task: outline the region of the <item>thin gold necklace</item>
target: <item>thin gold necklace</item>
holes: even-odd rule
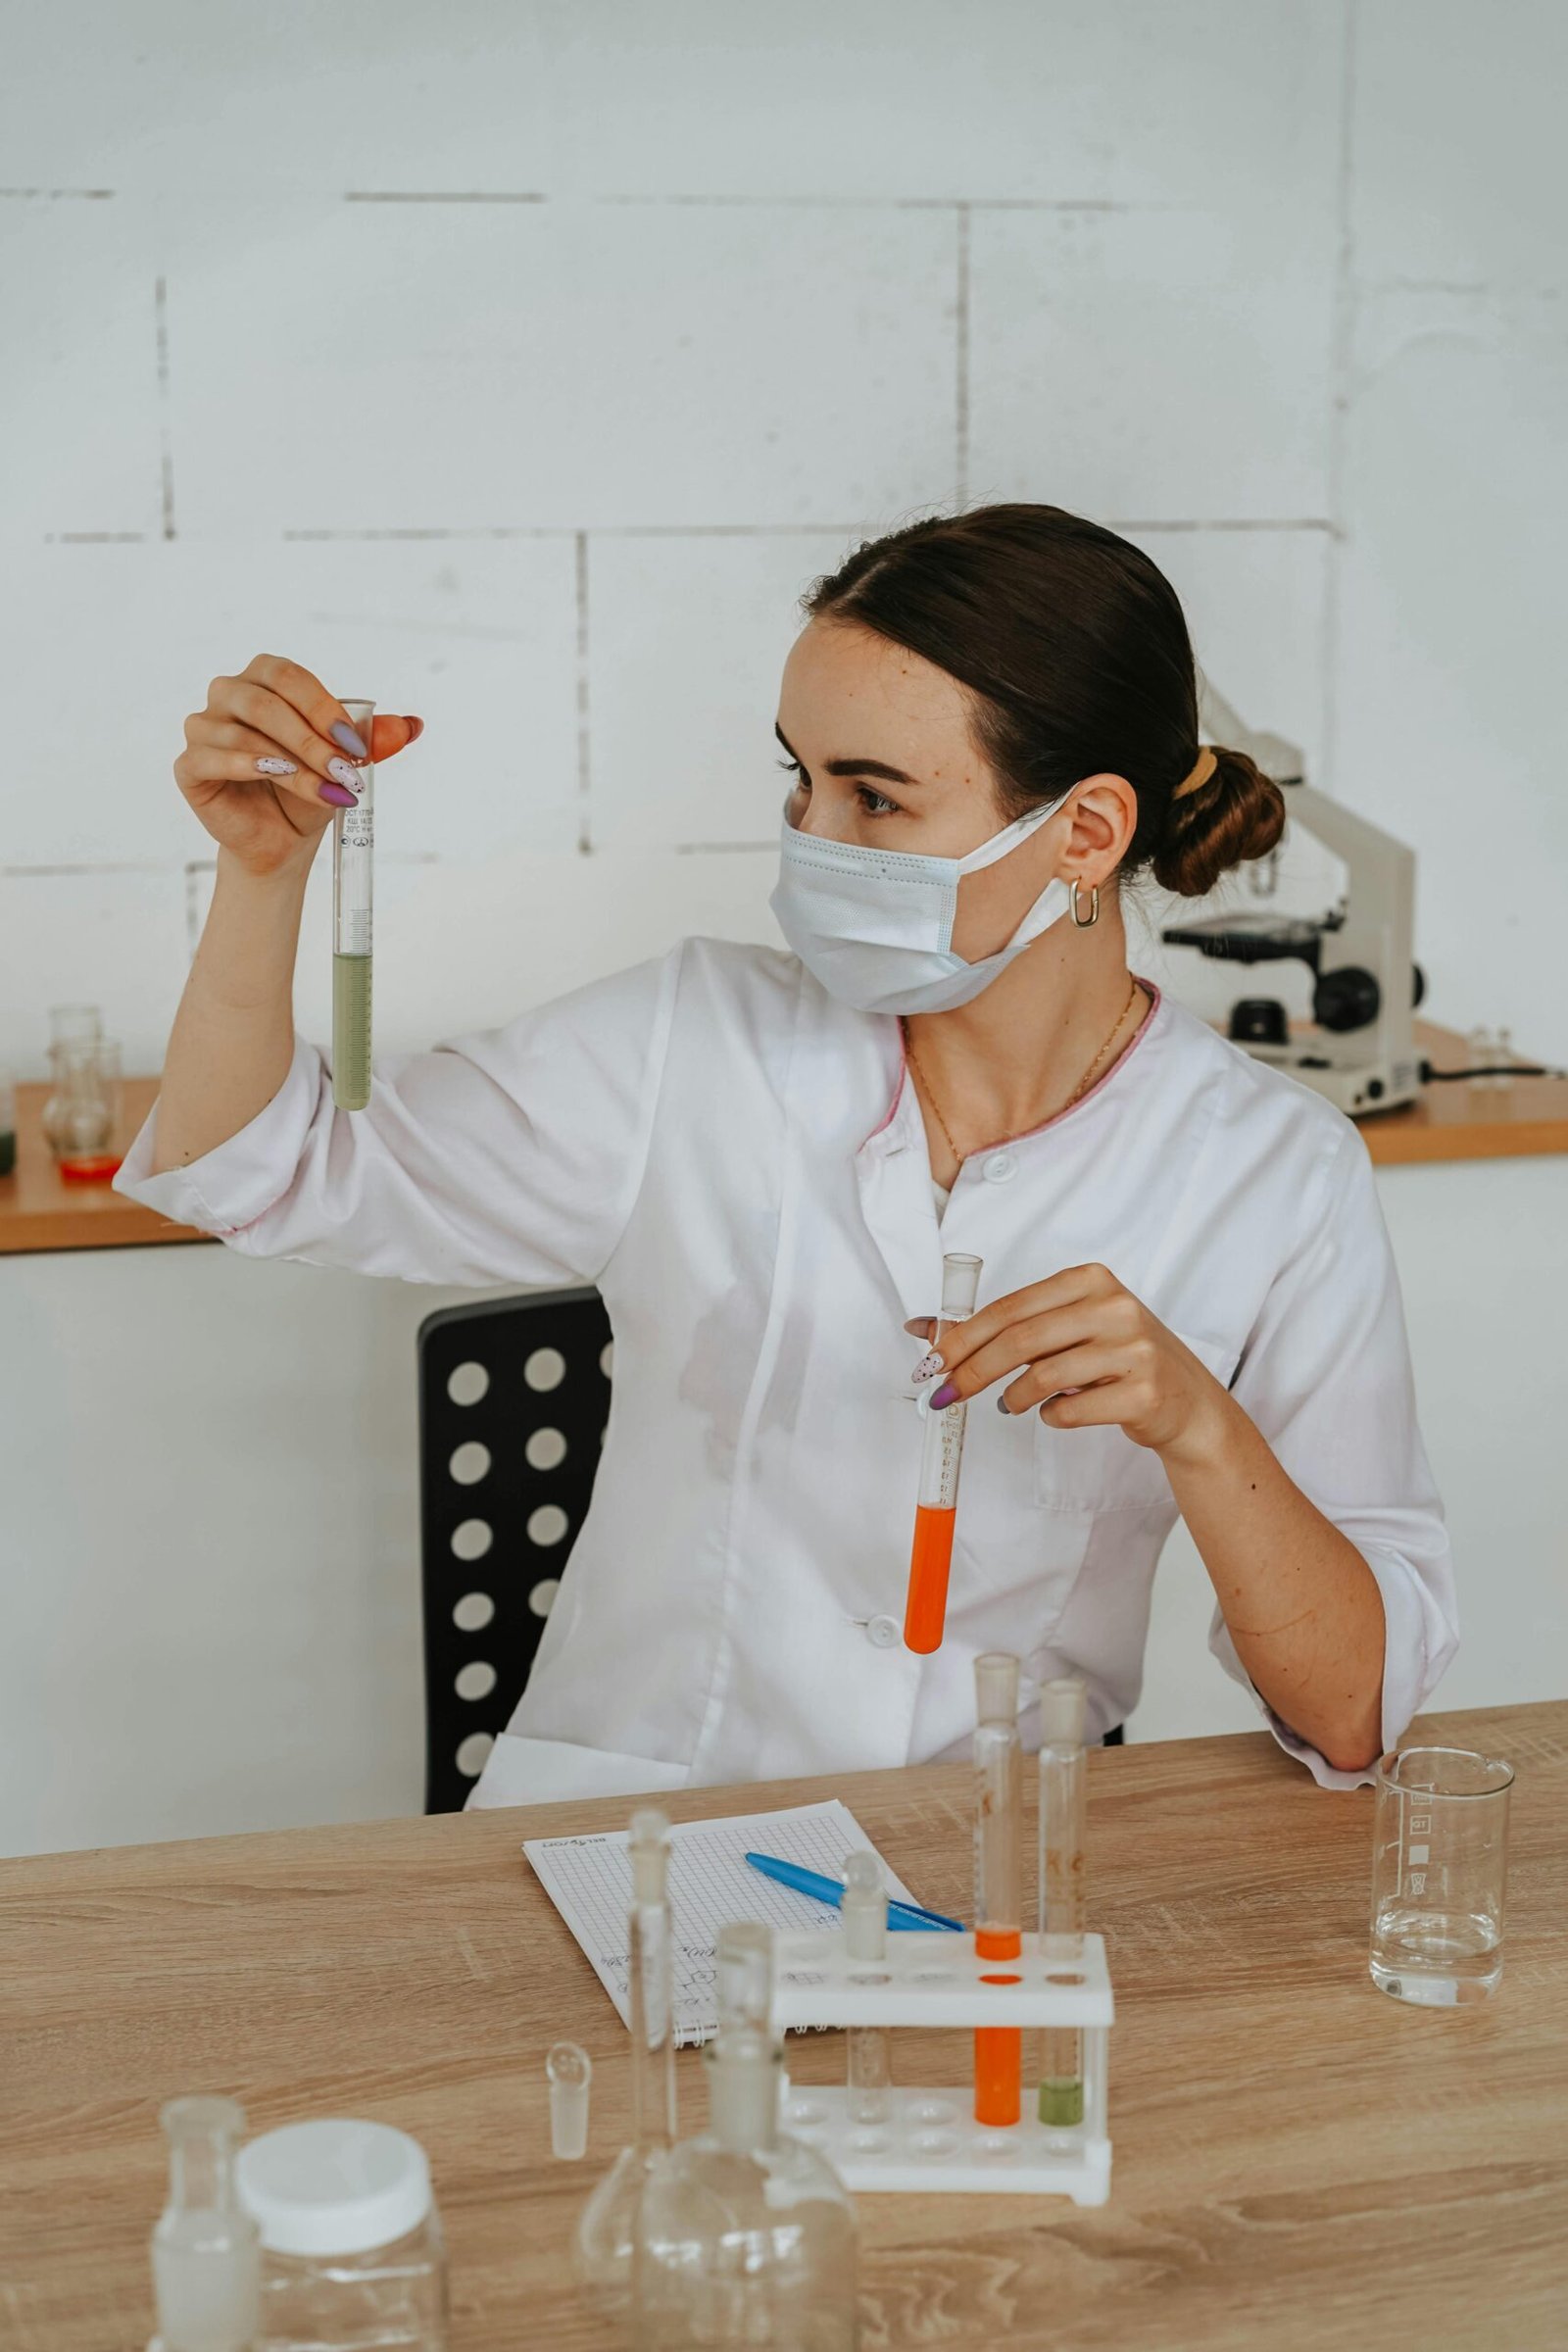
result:
[[[1134,978],[1128,999],[1111,1030],[1072,1093],[1052,1116],[1059,1116],[1073,1105],[1088,1091],[1139,998],[1139,984]],[[901,1019],[901,1028],[907,1056],[956,1162],[961,1167],[968,1154],[960,1151],[947,1123],[924,1067],[915,1051],[906,1020]],[[1010,1135],[991,1139],[987,1144],[975,1147],[975,1151],[994,1149],[1032,1131],[1045,1121],[1035,1121],[1033,1125]]]

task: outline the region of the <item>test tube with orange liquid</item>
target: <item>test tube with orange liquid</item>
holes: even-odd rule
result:
[[[973,1746],[975,1817],[975,1950],[979,1959],[1017,1963],[1021,1954],[1022,1875],[1021,1864],[1021,1747],[1017,1719],[1020,1660],[1010,1653],[989,1652],[974,1659],[977,1721]],[[1018,2124],[1021,2112],[1022,2033],[1019,2027],[977,2028],[974,2039],[974,2113],[977,2123],[995,2128]],[[1005,1984],[1019,1982],[1016,1968],[985,1975],[984,1982]]]
[[[930,1655],[943,1642],[966,1408],[962,1401],[940,1412],[926,1412],[904,1638],[909,1650]],[[943,1333],[974,1312],[983,1261],[977,1256],[956,1253],[944,1256],[941,1306],[933,1345],[939,1347]]]

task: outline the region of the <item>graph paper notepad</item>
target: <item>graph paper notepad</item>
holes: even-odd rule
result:
[[[717,1931],[734,1920],[755,1920],[791,1932],[836,1925],[838,1911],[767,1878],[747,1865],[743,1855],[752,1849],[838,1879],[848,1853],[871,1843],[844,1804],[830,1800],[806,1807],[672,1827],[669,1885],[674,1948],[672,1988],[675,2037],[679,2043],[700,2042],[716,2031],[714,1965]],[[525,1841],[522,1850],[607,1989],[623,2022],[629,2024],[627,1920],[633,1885],[624,1832]],[[909,1890],[883,1863],[889,1898],[911,1901]]]

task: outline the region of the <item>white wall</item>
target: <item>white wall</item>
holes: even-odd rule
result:
[[[389,1049],[479,1023],[694,930],[763,937],[777,799],[769,724],[796,594],[860,535],[956,499],[1037,497],[1087,510],[1147,545],[1183,594],[1201,663],[1250,720],[1302,741],[1318,778],[1419,848],[1419,945],[1439,1019],[1503,1021],[1540,1052],[1568,1057],[1555,916],[1568,852],[1556,682],[1567,487],[1561,90],[1568,16],[1548,0],[8,0],[0,94],[1,615],[6,710],[0,835],[0,1057],[35,1072],[49,1003],[100,1000],[134,1067],[156,1067],[211,875],[168,769],[209,675],[274,649],[428,722],[427,739],[383,779],[377,1024]],[[112,1712],[70,1709],[77,1619],[39,1597],[86,1571],[31,1489],[13,1613],[82,1762],[81,1791],[48,1814],[61,1840],[257,1819],[254,1775],[197,1802],[172,1779],[94,1813]],[[135,1388],[151,1428],[176,1425],[181,1395],[172,1256],[0,1271],[0,1318],[41,1313],[62,1364],[91,1346],[94,1299],[136,1300]],[[280,1755],[282,1665],[253,1684],[280,1819],[405,1800],[403,1780],[358,1777],[352,1739],[310,1773]],[[170,1456],[169,1524],[186,1566],[227,1506],[196,1449]],[[352,1410],[381,1397],[368,1337],[410,1307],[337,1296]],[[1423,1306],[1443,1247],[1406,1267],[1424,1387],[1454,1377],[1451,1336]],[[5,1416],[7,1481],[53,1459],[42,1387]],[[308,927],[299,1014],[322,1034],[327,957],[318,897]],[[368,1573],[342,1653],[408,1606]],[[1476,1433],[1456,1414],[1434,1449],[1449,1489],[1472,1475]],[[1399,1181],[1458,1217],[1472,1200],[1434,1170]],[[308,1326],[326,1290],[287,1292]],[[1212,971],[1176,982],[1204,1004]]]

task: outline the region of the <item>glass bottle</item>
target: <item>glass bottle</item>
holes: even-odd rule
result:
[[[159,2119],[169,2143],[169,2201],[152,2234],[151,2255],[159,2328],[148,2352],[248,2352],[258,2326],[259,2243],[257,2225],[239,2202],[234,2180],[235,2146],[246,2126],[240,2105],[223,2097],[185,2097],[166,2104]]]
[[[667,1888],[670,1824],[658,1808],[644,1808],[631,1817],[628,1848],[633,1884],[628,1925],[630,2033],[632,2063],[632,2138],[589,2196],[579,2221],[575,2250],[576,2276],[607,2319],[623,2320],[629,2315],[639,2212],[651,2169],[669,2154],[677,2127],[671,2002],[672,1931]]]
[[[773,1946],[769,1929],[747,1922],[722,1929],[717,1946],[719,2029],[704,2054],[710,2093],[710,2130],[683,2144],[650,2178],[642,2208],[637,2257],[634,2342],[645,2352],[717,2352],[740,2346],[751,2352],[853,2352],[857,2341],[857,2233],[853,2204],[839,2178],[821,2154],[778,2128],[781,2058],[771,2029]]]
[[[62,1048],[94,1043],[102,1036],[102,1023],[100,1009],[95,1005],[73,1004],[50,1007],[49,1013],[50,1035],[48,1049],[52,1085],[40,1115],[42,1133],[51,1152],[58,1154],[64,1110],[57,1055]]]

